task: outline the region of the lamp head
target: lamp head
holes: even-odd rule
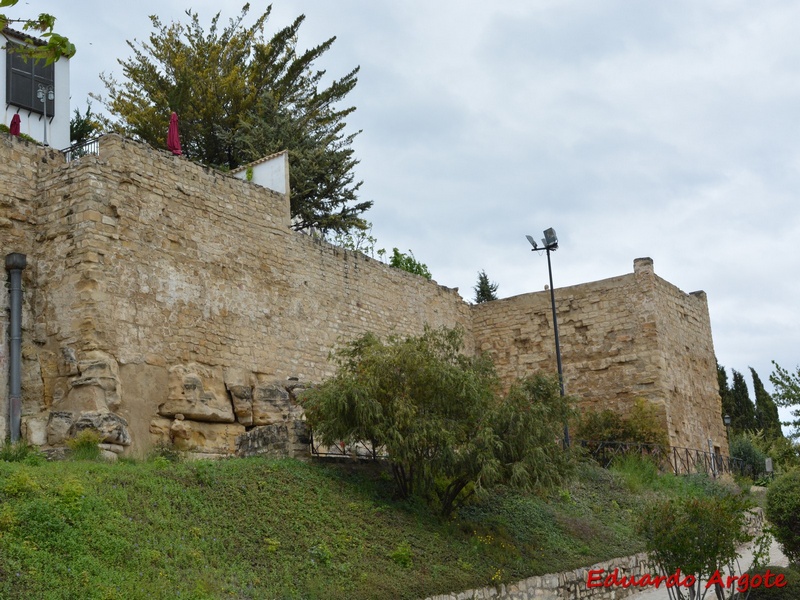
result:
[[[526,235],[527,240],[528,240],[531,245],[533,250],[537,250],[538,249],[538,245],[536,241],[530,235]]]
[[[553,228],[549,228],[543,232],[545,237],[543,241],[548,248],[554,249],[558,246],[558,241],[556,233]]]
[[[731,425],[731,419],[730,415],[726,414],[723,418],[723,421],[726,427]]]

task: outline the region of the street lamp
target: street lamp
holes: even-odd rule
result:
[[[729,442],[729,428],[731,424],[731,419],[730,415],[726,414],[725,414],[723,418],[723,421],[726,428],[726,436]]]
[[[47,135],[47,101],[52,101],[54,98],[54,88],[52,84],[50,85],[38,84],[37,97],[43,104],[44,108],[44,133],[43,142],[44,146],[48,146]]]
[[[549,228],[542,233],[546,236],[542,240],[543,248],[547,255],[551,302],[554,329],[555,345],[560,391],[561,396],[564,397],[565,393],[558,326],[550,254],[558,248],[558,240],[554,228]],[[570,441],[568,424],[565,420],[564,427],[564,443],[565,447],[570,447]],[[529,235],[525,235],[532,247],[532,251],[536,251],[540,249],[536,241]]]

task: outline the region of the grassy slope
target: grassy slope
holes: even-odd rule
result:
[[[419,504],[392,501],[390,481],[376,470],[258,459],[173,464],[159,458],[152,462],[111,464],[84,461],[38,464],[0,462],[0,598],[196,599],[215,598],[307,598],[342,599],[416,598],[589,565],[597,561],[641,551],[644,545],[633,533],[634,512],[657,487],[670,493],[686,493],[688,483],[677,478],[653,479],[648,473],[624,476],[584,465],[574,483],[546,499],[503,493],[463,510],[459,518],[444,523]]]

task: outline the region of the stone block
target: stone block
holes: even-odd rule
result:
[[[172,419],[157,417],[151,420],[149,428],[151,444],[156,445],[171,445],[172,443],[171,431]]]
[[[298,386],[294,385],[287,386],[285,382],[272,380],[259,376],[260,380],[256,382],[253,391],[253,425],[263,425],[297,419],[302,416],[302,409],[294,399],[293,390]]]
[[[35,446],[44,446],[47,442],[47,427],[49,415],[43,416],[33,416],[23,417],[21,421],[21,429],[22,437],[29,444]]]
[[[131,445],[131,440],[128,430],[128,424],[126,420],[118,415],[110,412],[85,412],[80,414],[76,420],[72,423],[69,429],[69,437],[76,437],[82,430],[89,429],[95,431],[100,435],[101,443],[106,443],[127,446]]]
[[[73,413],[66,411],[52,411],[49,415],[46,431],[47,433],[47,444],[51,446],[57,446],[63,444],[69,436],[69,431],[75,419]]]
[[[164,416],[173,416],[180,413],[188,419],[199,421],[223,423],[233,423],[235,419],[232,404],[228,398],[224,383],[221,369],[206,366],[195,363],[184,365],[173,366],[169,371],[169,393],[167,401],[159,406],[159,415]]]
[[[67,411],[75,413],[112,411],[118,409],[121,401],[121,395],[118,365],[114,357],[104,352],[95,350],[87,352],[74,364],[74,356],[70,348],[62,349],[62,367],[64,371],[71,372],[76,368],[79,375],[70,381],[68,392],[55,408],[60,411]]]
[[[203,422],[186,420],[180,421],[175,420],[171,426],[172,441],[176,448],[184,451],[207,454],[216,454],[233,455],[236,450],[236,439],[246,432],[243,425],[235,423],[228,424]]]

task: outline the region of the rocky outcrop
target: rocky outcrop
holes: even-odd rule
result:
[[[68,440],[75,437],[85,430],[92,430],[98,434],[104,456],[121,454],[132,442],[127,421],[114,411],[119,410],[122,399],[122,388],[119,376],[119,367],[115,357],[98,350],[87,351],[78,357],[73,348],[62,348],[61,361],[62,382],[67,391],[54,404],[52,410],[36,415],[26,416],[24,434],[29,442],[41,446],[47,445],[55,449],[64,447]]]
[[[254,427],[238,438],[236,452],[237,456],[261,456],[284,457],[292,456],[296,457],[307,454],[310,441],[306,422],[301,420],[295,420],[286,422]]]
[[[118,363],[113,357],[104,352],[96,350],[87,352],[77,363],[77,374],[69,383],[69,390],[64,398],[59,401],[54,408],[59,411],[75,413],[101,411],[115,411],[120,407],[121,399]]]
[[[68,439],[76,437],[81,432],[88,429],[97,433],[100,438],[100,443],[110,444],[124,448],[132,443],[128,428],[128,424],[126,420],[118,415],[107,411],[85,412],[77,414],[65,411],[54,411],[50,413],[46,429],[48,446],[59,446],[65,444]]]
[[[169,371],[169,395],[167,401],[159,406],[159,412],[160,416],[173,417],[179,414],[191,420],[215,423],[232,423],[236,421],[232,406],[223,383],[222,369],[209,367],[195,363],[191,363],[187,365],[179,365],[172,367]]]
[[[80,432],[88,429],[97,432],[100,436],[100,443],[123,447],[131,445],[131,439],[128,429],[128,425],[127,421],[118,415],[110,412],[84,412],[71,424],[68,433],[69,437],[76,437]]]
[[[204,454],[225,455],[233,455],[236,451],[236,441],[239,436],[245,433],[245,427],[237,423],[229,424],[192,421],[177,418],[171,423],[170,430],[171,441],[177,449],[189,452]]]

